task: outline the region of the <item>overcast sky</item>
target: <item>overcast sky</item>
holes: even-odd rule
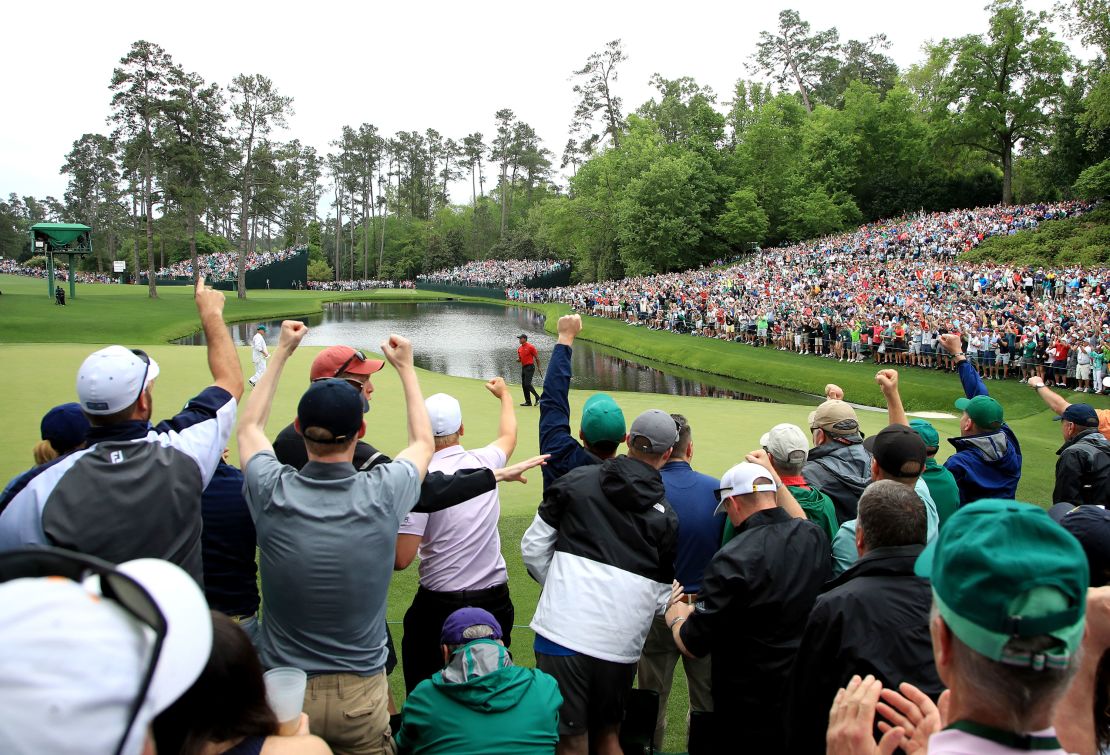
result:
[[[63,196],[67,179],[58,172],[73,142],[85,132],[108,133],[109,83],[114,66],[137,38],[161,44],[178,64],[224,86],[238,73],[261,73],[271,78],[281,93],[295,98],[289,131],[276,138],[299,138],[325,154],[344,124],[372,123],[385,133],[432,128],[457,140],[476,130],[492,137],[495,110],[508,106],[534,127],[557,160],[568,137],[568,124],[575,105],[570,74],[610,40],[620,37],[629,59],[620,70],[616,90],[630,112],[654,94],[646,82],[655,71],[669,78],[690,75],[728,101],[736,78],[753,76],[746,68],[761,30],[774,30],[780,9],[794,7],[816,30],[836,25],[842,40],[885,32],[893,44],[889,53],[902,69],[921,60],[924,42],[986,30],[987,14],[974,0],[932,0],[925,2],[786,0],[782,3],[614,1],[560,2],[249,2],[230,0],[67,2],[47,1],[14,3],[5,10],[7,26],[0,52],[5,112],[0,121],[0,195]],[[1049,8],[1051,0],[1027,0],[1029,8]],[[468,186],[455,189],[454,201],[466,201]]]

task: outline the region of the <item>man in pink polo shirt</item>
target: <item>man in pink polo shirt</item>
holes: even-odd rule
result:
[[[496,488],[453,507],[430,514],[410,513],[400,527],[394,568],[405,569],[419,554],[419,590],[405,616],[402,652],[406,691],[411,692],[418,684],[443,668],[440,634],[444,621],[453,611],[466,606],[480,607],[492,613],[503,629],[503,644],[509,647],[515,612],[510,598],[506,565],[501,553],[498,527],[500,504]],[[458,469],[503,468],[516,447],[517,423],[512,398],[502,377],[486,382],[486,387],[501,403],[498,435],[491,444],[473,451],[465,450],[459,442],[464,432],[460,402],[441,392],[426,399],[436,450],[428,469],[450,474]]]

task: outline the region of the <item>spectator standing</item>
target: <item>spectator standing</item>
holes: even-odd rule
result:
[[[817,488],[808,484],[802,474],[807,457],[808,442],[800,427],[790,424],[778,424],[760,438],[760,444],[767,453],[773,468],[805,513],[807,519],[817,525],[828,535],[830,543],[838,528],[835,508],[831,499]],[[726,526],[726,530],[732,530],[730,521]]]
[[[1079,666],[1088,597],[1088,568],[1081,545],[1037,506],[1009,500],[985,499],[962,507],[934,543],[926,548],[915,567],[918,574],[931,578],[936,613],[930,624],[937,672],[950,693],[946,706],[946,726],[940,731],[941,720],[928,698],[907,685],[901,688],[913,697],[885,689],[882,693],[891,724],[900,726],[918,742],[932,730],[927,745],[930,755],[989,752],[1002,754],[1035,751],[1064,754],[1053,728],[1057,708]],[[871,727],[857,702],[845,701],[855,717]],[[829,719],[838,718],[837,704]]]
[[[181,566],[203,585],[201,545],[201,495],[210,480],[230,436],[243,383],[238,358],[222,316],[225,295],[206,286],[198,280],[194,298],[206,337],[209,368],[215,382],[188,402],[174,418],[152,426],[153,384],[159,374],[159,365],[144,352],[113,345],[92,354],[82,363],[76,379],[79,402],[90,423],[86,449],[67,455],[30,481],[12,500],[0,516],[0,552],[35,545],[55,545],[116,563],[142,557],[161,558]]]
[[[500,638],[509,647],[515,613],[509,592],[507,568],[501,552],[499,535],[500,503],[497,488],[460,504],[432,514],[408,513],[399,531],[395,568],[406,568],[417,554],[420,558],[418,590],[405,616],[402,650],[406,692],[411,692],[420,682],[431,677],[443,664],[437,628],[457,609],[468,605],[490,611],[502,626],[509,627]],[[491,470],[505,467],[517,444],[517,423],[512,398],[502,378],[487,381],[486,387],[501,405],[497,437],[488,445],[468,452],[460,443],[465,431],[460,403],[453,397],[439,392],[424,401],[431,421],[435,451],[428,470],[451,473],[456,470],[486,467]]]
[[[520,406],[533,406],[532,396],[539,405],[540,396],[532,384],[536,370],[539,366],[538,352],[534,346],[528,342],[528,335],[523,333],[518,336],[518,361],[521,365],[522,373],[522,387],[524,394],[524,401]]]
[[[266,361],[270,356],[265,339],[265,334],[268,328],[263,324],[259,324],[252,339],[252,358],[255,369],[255,372],[249,380],[251,387],[255,386],[266,369]]]
[[[906,680],[935,698],[943,691],[933,661],[929,622],[932,594],[928,581],[914,574],[914,563],[924,548],[927,530],[925,511],[912,489],[888,479],[870,484],[859,501],[859,526],[856,533],[859,560],[840,576],[825,585],[809,617],[792,670],[786,707],[788,726],[788,752],[803,755],[822,751],[828,722],[828,711],[839,688],[847,685],[853,675],[873,675],[890,688]]]
[[[355,442],[365,431],[360,393],[343,380],[331,379],[313,383],[298,403],[296,426],[304,438],[309,461],[300,471],[278,462],[264,432],[276,387],[286,361],[308,331],[302,322],[284,321],[271,368],[262,376],[237,429],[240,453],[244,459],[245,495],[257,529],[265,615],[260,634],[260,656],[265,667],[291,666],[305,670],[309,676],[304,705],[313,731],[339,753],[388,754],[391,746],[385,666],[387,659],[385,611],[397,531],[404,517],[415,505],[433,448],[431,429],[412,360],[412,344],[395,334],[382,344],[383,353],[398,372],[407,408],[409,445],[392,462],[361,473],[353,465]]]
[[[253,643],[257,636],[259,598],[257,576],[256,547],[256,533],[249,509],[243,495],[243,475],[239,469],[226,462],[230,452],[226,450],[201,498],[203,526],[201,546],[204,575],[204,592],[210,608],[226,615],[239,626]]]
[[[1028,382],[1045,404],[1057,415],[1062,415],[1071,404],[1064,398],[1047,386],[1041,377],[1032,377]],[[1096,410],[1096,415],[1099,421],[1098,428],[1105,438],[1110,439],[1110,409]]]
[[[951,472],[937,462],[935,457],[939,449],[939,433],[927,420],[916,418],[909,421],[909,425],[921,438],[925,445],[926,453],[925,471],[921,475],[936,506],[938,517],[938,528],[943,526],[959,507],[959,489]]]
[[[586,402],[583,408],[579,435],[582,445],[571,435],[570,420],[569,391],[571,373],[571,354],[574,338],[581,331],[582,321],[580,315],[565,315],[558,320],[558,341],[552,353],[544,381],[545,391],[540,399],[539,442],[541,454],[550,454],[550,458],[543,470],[544,492],[561,476],[579,466],[600,464],[606,459],[613,458],[625,437],[626,424],[623,412],[611,397],[603,393],[594,394]]]
[[[46,469],[46,465],[56,462],[58,458],[85,447],[90,424],[78,403],[67,403],[52,408],[43,417],[40,423],[40,441],[33,450],[35,466],[12,479],[0,493],[0,512],[1,514],[13,496],[19,492],[36,476]]]
[[[843,400],[829,399],[823,403],[810,415],[809,423],[814,445],[802,470],[802,476],[808,485],[818,489],[833,501],[838,525],[855,518],[858,499],[870,481],[870,454],[864,449],[855,410]]]
[[[718,480],[691,468],[694,451],[691,426],[683,415],[672,414],[679,434],[668,460],[660,470],[666,496],[678,518],[679,526],[674,578],[684,585],[688,602],[696,602],[702,576],[708,563],[719,548],[725,517],[715,511]],[[710,687],[711,657],[694,659],[680,655],[662,616],[656,616],[646,639],[637,669],[638,687],[659,692],[659,708],[654,737],[654,748],[661,750],[665,733],[669,696],[677,661],[682,658],[689,694],[689,709],[692,713],[713,712]]]
[[[537,667],[557,678],[564,699],[559,724],[559,753],[619,752],[618,732],[642,647],[655,614],[663,613],[673,580],[679,521],[667,501],[659,470],[668,460],[678,435],[674,420],[661,410],[650,410],[637,417],[629,431],[629,454],[569,471],[546,490],[539,512],[520,543],[527,571],[544,586],[531,626],[535,630]]]
[[[1110,498],[1110,442],[1098,431],[1099,419],[1094,408],[1087,404],[1070,404],[1055,420],[1061,422],[1061,432],[1065,442],[1057,451],[1056,480],[1053,492],[1053,503],[1092,504],[1105,506]]]
[[[542,671],[515,666],[503,642],[503,630],[495,616],[480,608],[465,607],[452,612],[445,621],[439,634],[440,652],[446,666],[419,685],[407,698],[402,727],[396,739],[401,755],[484,755],[488,753],[510,753],[522,755],[552,754],[558,740],[559,710],[562,700],[556,681]]]
[[[1012,430],[1003,420],[1003,408],[988,392],[984,384],[961,350],[959,336],[950,333],[940,337],[941,346],[954,358],[966,397],[955,401],[955,407],[961,411],[961,437],[948,439],[956,450],[943,464],[953,475],[960,492],[961,506],[985,498],[1014,498],[1021,475],[1022,456],[1019,442]]]
[[[780,752],[787,735],[781,706],[787,677],[813,604],[829,573],[830,554],[828,541],[819,527],[806,520],[787,489],[777,477],[762,450],[749,455],[750,460],[730,468],[721,479],[718,510],[725,512],[738,533],[713,558],[706,570],[695,606],[683,601],[681,585],[675,584],[666,617],[676,645],[686,656],[701,657],[712,653],[713,739],[719,752],[735,746],[734,733],[742,735],[744,749],[753,752]]]

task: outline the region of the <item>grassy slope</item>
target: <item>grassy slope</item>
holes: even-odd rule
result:
[[[1092,212],[1075,218],[1044,222],[1035,231],[988,238],[976,249],[961,258],[967,261],[976,262],[981,261],[1043,266],[1066,266],[1076,264],[1092,266],[1105,265],[1110,259],[1110,204],[1105,204]]]
[[[146,348],[163,368],[154,393],[157,417],[168,414],[209,381],[203,348],[167,345],[164,339],[192,331],[195,317],[188,289],[164,289],[161,301],[149,302],[140,287],[80,286],[76,303],[62,311],[45,296],[45,282],[0,276],[0,322],[4,325],[0,342],[0,396],[4,396],[5,431],[0,437],[0,480],[6,480],[28,467],[41,415],[54,404],[73,399],[73,382],[77,367],[95,343],[121,342]],[[874,400],[870,365],[849,365],[626,327],[621,323],[588,319],[584,336],[658,359],[768,383],[776,381],[815,393],[828,381],[840,382],[851,398]],[[695,467],[717,476],[757,445],[762,432],[777,422],[805,423],[810,407],[634,393],[616,394],[628,418],[654,406],[687,415],[695,431]],[[1043,504],[1050,498],[1059,426],[1040,408],[1032,392],[1017,385],[992,385],[1012,416],[1025,415],[1012,422],[1027,454],[1020,496]],[[519,555],[519,540],[532,518],[541,493],[538,474],[529,485],[503,485],[502,542],[520,625],[529,622],[539,591],[525,573]],[[420,372],[425,395],[442,390],[459,398],[466,414],[466,445],[476,445],[494,437],[497,405],[478,381]],[[370,415],[368,437],[387,452],[396,452],[404,443],[404,418],[396,376],[388,369],[376,376],[377,393]],[[326,298],[366,298],[307,292],[257,292],[244,304],[229,298],[227,309],[229,320],[310,313]],[[956,377],[908,371],[903,380],[916,406],[947,408],[960,390]],[[294,354],[278,394],[269,431],[273,434],[293,415],[315,348]],[[397,575],[391,588],[389,619],[399,622],[416,589],[415,568]],[[679,671],[669,713],[668,750],[680,750],[684,723],[684,678]],[[537,410],[520,408],[518,459],[537,452]],[[523,630],[513,648],[519,662],[532,663],[531,635]],[[869,434],[886,424],[884,412],[863,412],[860,420]],[[575,418],[589,393],[574,391],[570,397]],[[942,435],[959,433],[955,420],[936,421]],[[248,349],[239,351],[245,375],[252,371]],[[411,292],[385,292],[374,298],[413,297]],[[547,305],[549,330],[561,308]],[[399,697],[403,686],[398,675],[394,680]]]

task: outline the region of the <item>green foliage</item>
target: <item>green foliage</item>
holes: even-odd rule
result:
[[[312,281],[330,281],[334,279],[334,272],[331,266],[326,261],[318,259],[310,259],[308,263],[307,270],[308,279]]]
[[[1074,185],[1075,192],[1079,197],[1090,200],[1102,199],[1110,196],[1110,158],[1101,162],[1082,171]]]
[[[990,237],[974,250],[961,257],[970,262],[985,261],[1019,265],[1060,266],[1077,264],[1094,267],[1110,265],[1110,206],[1103,206],[1081,217],[1045,222],[1033,231],[1025,231],[1013,235]]]
[[[726,203],[726,211],[718,218],[717,232],[732,248],[747,249],[748,245],[761,243],[767,236],[769,229],[769,222],[767,214],[759,205],[755,192],[750,189],[741,189],[733,192]]]

